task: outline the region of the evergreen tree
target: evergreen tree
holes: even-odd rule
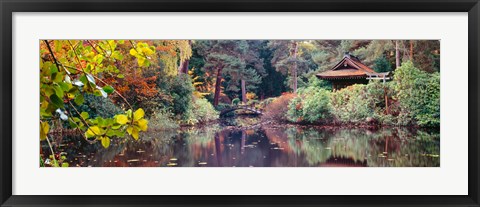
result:
[[[246,93],[247,87],[245,86],[247,82],[257,84],[261,82],[261,74],[255,69],[262,69],[261,61],[258,59],[258,55],[256,55],[250,51],[249,44],[253,44],[245,40],[210,40],[206,41],[199,41],[199,54],[204,56],[205,62],[204,69],[207,70],[214,71],[216,79],[214,98],[214,106],[218,105],[221,92],[223,79],[227,80],[225,90],[228,91],[239,92],[239,85],[243,86],[243,93]]]
[[[387,72],[392,71],[392,68],[390,62],[384,57],[386,56],[382,56],[378,58],[374,61],[374,64],[373,69],[377,72]]]
[[[301,41],[295,40],[273,40],[268,43],[268,46],[272,49],[273,53],[273,57],[271,61],[277,71],[281,72],[281,73],[290,77],[290,82],[289,84],[294,93],[296,93],[298,86],[298,77],[299,69],[302,73],[307,67],[307,62],[302,56],[298,55],[299,51],[299,46],[301,43]]]

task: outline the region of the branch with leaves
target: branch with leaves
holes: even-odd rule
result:
[[[116,46],[125,42],[120,40],[84,41],[56,40],[52,41],[43,40],[41,45],[40,86],[40,140],[47,140],[51,129],[49,122],[57,118],[64,122],[67,122],[70,127],[82,132],[82,136],[90,143],[100,141],[103,147],[107,148],[110,144],[110,139],[114,137],[124,137],[127,133],[137,140],[141,131],[146,131],[148,127],[148,122],[144,117],[144,110],[140,108],[134,111],[132,106],[126,98],[100,77],[111,76],[122,78],[121,72],[114,63],[123,59],[122,51]],[[93,117],[87,112],[78,110],[85,102],[84,94],[91,94],[106,98],[113,93],[117,94],[128,105],[129,109],[123,113],[117,114],[111,118]],[[135,48],[140,48],[141,54],[147,57],[155,52],[147,43],[138,43]],[[132,55],[140,62],[147,64],[144,60],[138,60],[138,56]],[[96,83],[101,83],[102,87]]]

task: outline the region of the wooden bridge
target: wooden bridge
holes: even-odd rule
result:
[[[222,109],[224,110],[220,111],[220,116],[222,116],[230,112],[238,110],[246,110],[252,112],[257,115],[262,115],[263,113],[262,111],[255,108],[251,106],[245,105],[236,105],[238,106],[233,106],[230,108]]]

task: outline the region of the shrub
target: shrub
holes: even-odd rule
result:
[[[249,100],[247,103],[248,106],[251,106],[257,108],[255,109],[260,109],[261,107],[260,102],[257,100]]]
[[[261,101],[259,105],[264,108],[274,101],[276,98],[277,97],[270,97],[272,98],[268,98]]]
[[[413,118],[419,126],[438,127],[440,124],[440,76],[438,72],[437,73],[429,74],[415,67],[412,62],[409,61],[402,64],[403,65],[397,69],[394,78],[394,85],[398,99],[400,103],[400,107],[402,119],[402,123],[408,123],[408,117]]]
[[[246,95],[247,102],[248,101],[252,100],[257,99],[257,95],[255,93],[251,92],[247,92]]]
[[[218,111],[221,111],[225,109],[230,108],[230,105],[228,104],[223,103],[219,103],[216,107],[215,105],[215,109]]]
[[[152,113],[149,119],[149,128],[150,128],[154,130],[159,130],[174,129],[180,127],[177,123],[173,118],[173,114],[167,110],[163,109],[158,109]]]
[[[306,87],[311,87],[322,88],[330,91],[331,89],[332,91],[332,85],[330,81],[323,80],[319,79],[315,76],[311,76],[308,80],[308,86]]]
[[[286,116],[288,109],[289,101],[295,97],[295,95],[291,93],[283,93],[282,95],[274,99],[271,103],[266,106],[264,116],[263,114],[262,118],[271,119],[282,121],[288,121],[287,117]]]
[[[239,98],[235,98],[233,99],[231,104],[234,105],[238,105],[240,103],[240,99]]]
[[[90,117],[94,118],[98,116],[105,118],[110,118],[117,114],[121,113],[124,111],[122,109],[114,104],[111,99],[102,97],[103,96],[97,96],[90,94],[84,94],[85,101],[83,105],[79,107],[80,112],[84,111],[88,113]]]
[[[219,113],[218,113],[210,102],[204,98],[196,98],[194,101],[194,105],[193,109],[194,116],[198,123],[205,123],[214,120],[218,119]]]
[[[185,74],[181,74],[172,79],[172,85],[170,91],[171,95],[173,99],[172,102],[173,106],[172,107],[173,113],[177,116],[179,120],[186,121],[191,118],[191,114],[192,106],[192,95],[194,88],[191,83],[189,76]]]
[[[356,85],[349,86],[336,92],[332,93],[331,99],[333,108],[333,113],[338,120],[345,123],[353,122],[357,122],[364,121],[368,117],[373,116],[374,109],[374,105],[372,99],[367,92],[365,85],[354,84]]]
[[[299,94],[296,98],[292,99],[289,104],[288,109],[287,117],[289,121],[296,122],[301,122],[305,121],[311,123],[317,122],[331,117],[330,92],[322,88],[311,86],[304,89],[300,89]]]

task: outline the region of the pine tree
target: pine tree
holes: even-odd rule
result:
[[[268,46],[272,49],[273,53],[273,57],[271,61],[276,70],[286,75],[290,76],[291,83],[289,84],[294,93],[296,93],[298,86],[298,75],[299,71],[304,72],[308,68],[306,60],[302,57],[298,55],[300,45],[302,41],[294,40],[273,40],[268,43]]]
[[[224,90],[236,92],[241,90],[244,97],[248,88],[245,84],[250,83],[259,84],[261,80],[261,73],[257,72],[257,69],[263,69],[261,61],[256,54],[252,53],[249,47],[249,42],[245,40],[210,40],[206,41],[199,41],[199,53],[205,57],[205,61],[204,70],[214,70],[216,78],[214,98],[214,106],[218,105],[222,87],[222,82],[226,76],[228,79],[228,83]],[[238,85],[241,85],[240,89]]]

